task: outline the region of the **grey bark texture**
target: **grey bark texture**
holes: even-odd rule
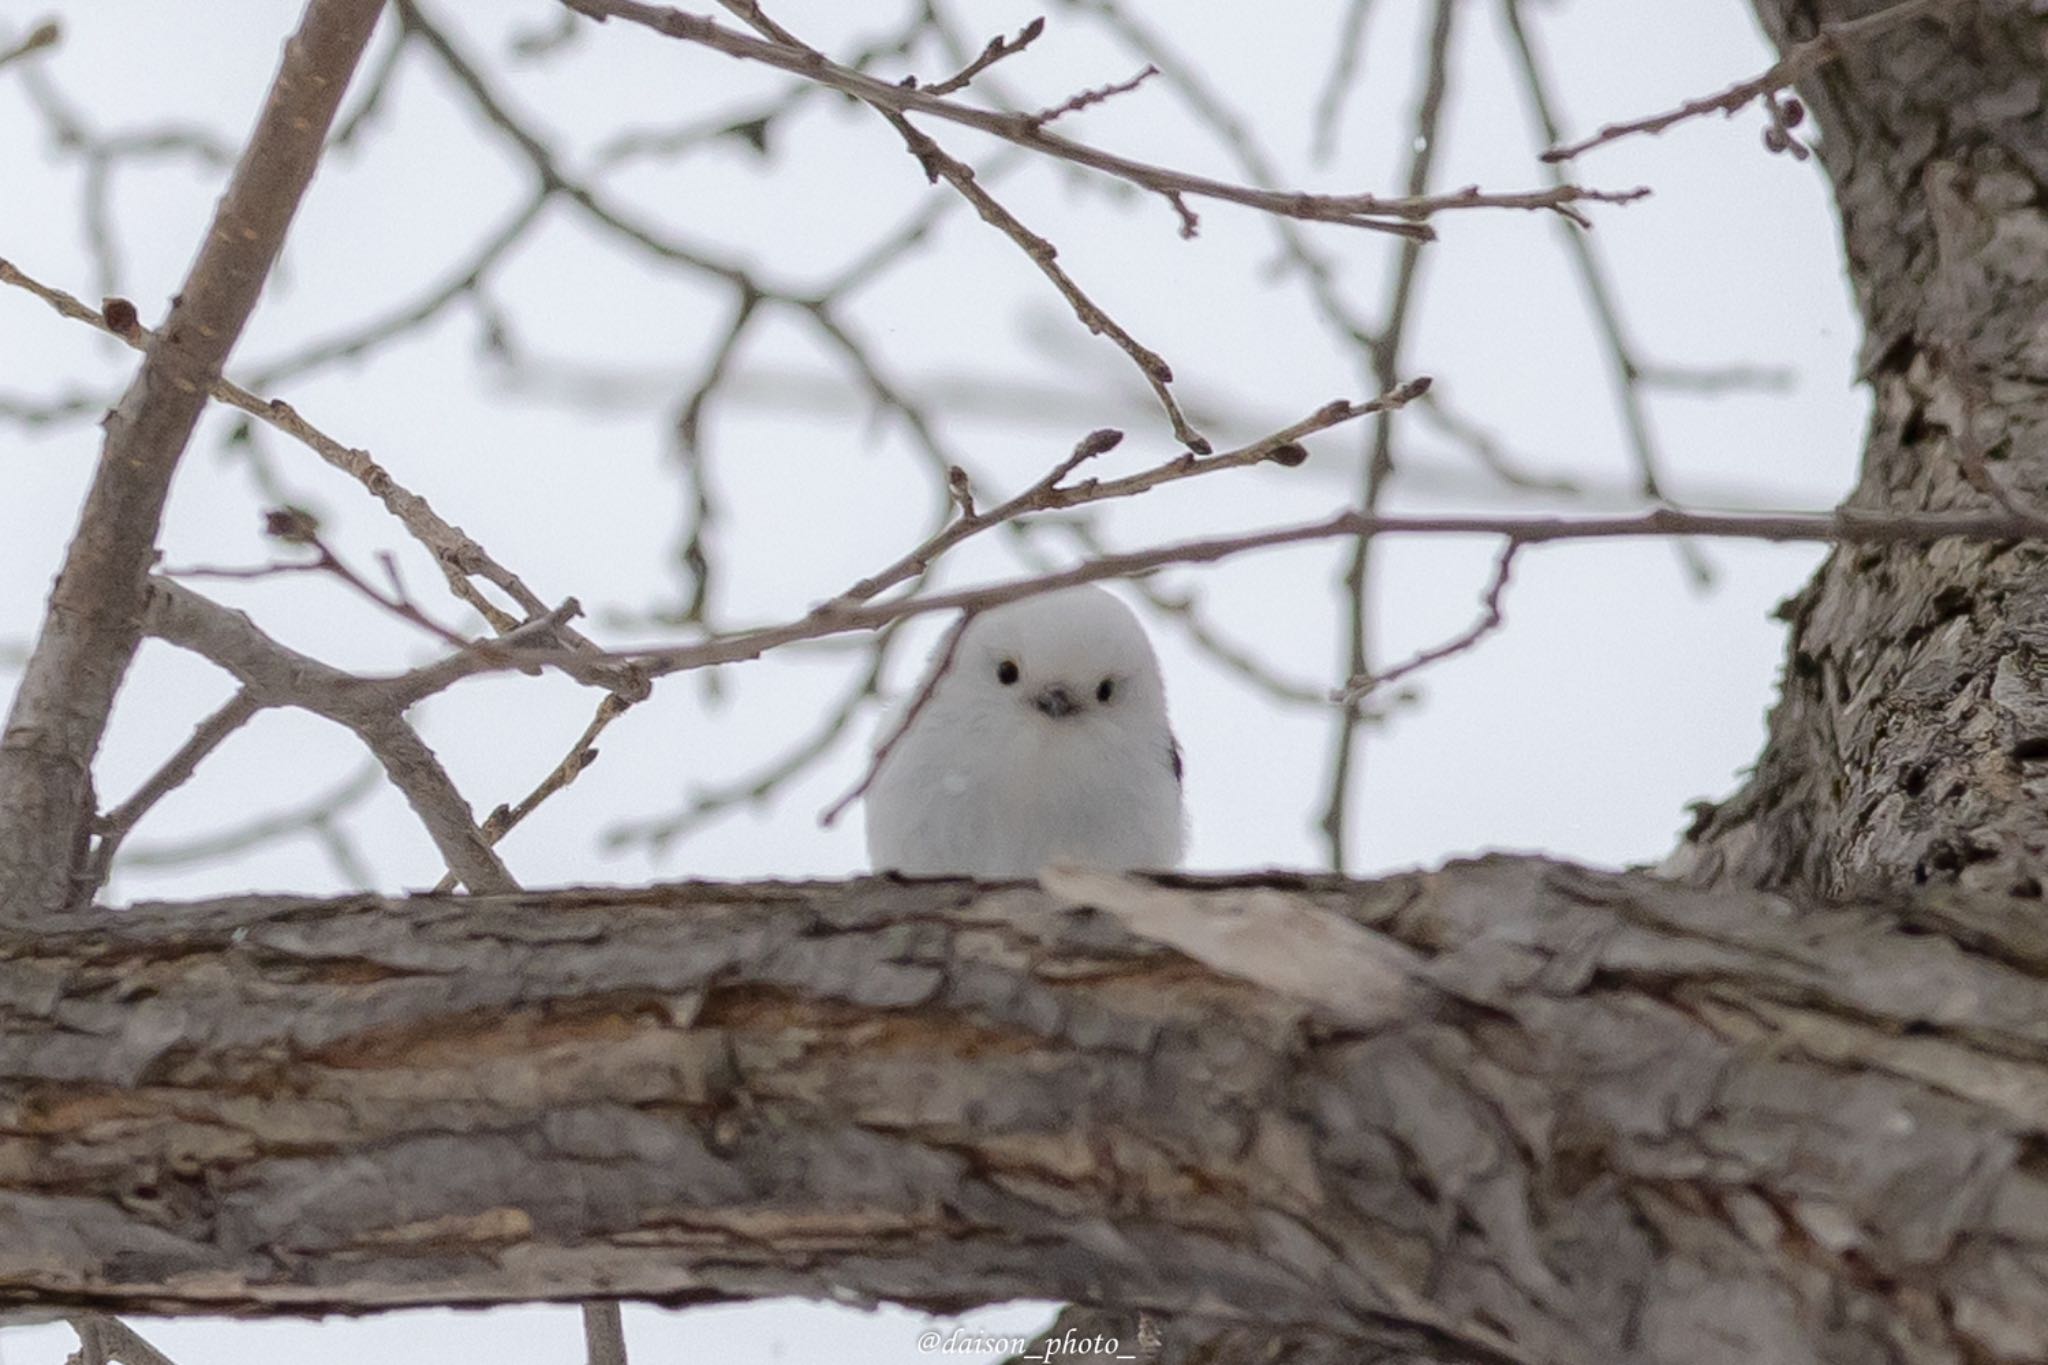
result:
[[[94,810],[91,767],[117,691],[137,646],[150,564],[171,479],[211,388],[254,306],[319,157],[328,127],[381,8],[381,0],[312,0],[283,57],[265,105],[199,253],[123,400],[105,419],[106,438],[86,503],[0,737],[0,914],[25,915],[72,900]]]
[[[2047,60],[2040,7],[2017,0],[1958,0],[1939,17],[1906,24],[1847,52],[1803,85],[1841,214],[1848,266],[1867,329],[1861,364],[1877,400],[1853,507],[1895,511],[1966,510],[2006,505],[2048,518],[2048,216],[2041,204],[2048,175]],[[2039,915],[2048,845],[2048,553],[2039,545],[1941,543],[1930,547],[1842,547],[1783,612],[1792,629],[1782,692],[1766,749],[1747,787],[1699,821],[1680,860],[1694,875],[1836,895],[1945,884],[2012,899],[2016,915]],[[1757,0],[1758,15],[1780,44],[1812,35],[1818,24],[1884,9],[1873,0]]]
[[[317,1311],[618,1296],[675,1304],[779,1294],[952,1308],[1027,1295],[1158,1312],[1171,1332],[1293,1333],[1359,1354],[1442,1361],[2020,1361],[2048,1339],[2048,935],[1961,901],[1807,909],[1767,893],[1705,890],[1534,860],[1495,859],[1376,883],[1300,877],[1051,880],[1057,891],[948,882],[698,885],[415,900],[254,898],[66,914],[0,940],[0,1301],[136,1312]]]

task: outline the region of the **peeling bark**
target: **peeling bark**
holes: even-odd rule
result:
[[[1944,16],[1906,24],[1846,53],[1803,85],[1840,209],[1849,268],[1866,325],[1862,370],[1876,392],[1876,409],[1852,506],[1895,512],[2015,507],[2048,516],[2048,215],[2041,204],[2048,175],[2048,48],[2038,7],[2016,0],[1958,1]],[[1755,775],[1736,797],[1704,815],[1675,866],[1697,876],[1846,896],[1933,884],[2011,898],[2020,914],[2038,914],[2048,855],[2048,554],[2038,545],[1840,548],[1784,612],[1792,628],[1781,698]],[[1756,0],[1764,25],[1781,44],[1810,35],[1819,21],[1852,18],[1884,7],[1869,0]]]
[[[1092,880],[1087,897],[953,882],[679,886],[407,901],[252,898],[65,916],[0,942],[0,1300],[142,1312],[281,1312],[619,1296],[673,1304],[783,1294],[952,1308],[1027,1295],[1171,1314],[1168,1332],[1301,1333],[1437,1361],[2021,1361],[2048,1339],[2048,1189],[2036,1152],[2048,1124],[2048,936],[2008,930],[1978,905],[1806,909],[1765,893],[1699,890],[1536,860],[1498,859],[1370,884],[1327,878]],[[1399,970],[1354,1003],[1272,961],[1236,977],[1124,929],[1125,916],[1171,934],[1167,906],[1193,924],[1347,945]]]

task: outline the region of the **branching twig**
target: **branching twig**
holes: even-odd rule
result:
[[[553,610],[516,575],[492,558],[477,541],[438,515],[425,499],[403,487],[364,449],[347,447],[310,423],[282,399],[265,400],[227,379],[216,377],[208,390],[214,398],[254,417],[308,447],[329,464],[357,481],[382,503],[431,555],[457,597],[477,610],[502,635],[518,629],[524,623],[490,601],[469,580],[474,574],[504,591],[532,621],[547,616]],[[71,295],[34,279],[0,258],[0,284],[12,285],[35,295],[64,316],[102,330],[141,350],[155,335],[137,320],[132,305],[110,299],[104,314]],[[645,695],[646,679],[596,663],[590,669],[571,665],[565,670],[580,680],[631,694]]]
[[[488,844],[495,846],[549,797],[573,783],[599,755],[593,741],[613,722],[636,702],[616,694],[607,694],[600,703],[592,719],[565,755],[527,795],[514,805],[501,805],[492,811],[481,827],[481,835]],[[435,888],[436,895],[452,890],[457,881],[452,870]]]
[[[153,579],[148,600],[146,629],[169,643],[202,655],[234,675],[256,703],[297,706],[348,727],[363,741],[410,804],[449,865],[472,891],[516,889],[509,875],[477,831],[467,805],[444,768],[403,718],[404,709],[419,699],[411,675],[389,680],[364,679],[332,668],[287,648],[260,631],[246,615],[220,606],[167,579]],[[465,664],[465,673],[512,663],[508,651],[496,645],[488,652],[454,656]]]
[[[1908,547],[1953,540],[1993,543],[2036,543],[2048,539],[2037,522],[2005,513],[1884,514],[1845,507],[1831,513],[1709,513],[1660,508],[1630,515],[1603,517],[1445,515],[1401,516],[1345,511],[1323,520],[1102,556],[1059,571],[940,593],[816,609],[791,621],[687,643],[621,647],[604,657],[639,662],[656,676],[748,660],[793,643],[875,630],[895,622],[936,612],[986,608],[1067,587],[1141,575],[1174,566],[1209,564],[1271,549],[1330,541],[1421,535],[1493,536],[1529,545],[1687,536],[1771,543],[1829,543]],[[554,663],[574,655],[534,647],[515,656],[520,663]],[[483,661],[475,669],[503,665]]]
[[[1570,160],[1594,148],[1636,134],[1657,134],[1679,123],[1714,112],[1732,114],[1759,97],[1766,98],[1843,55],[1853,47],[1911,20],[1975,2],[1971,0],[1907,0],[1861,18],[1823,24],[1815,37],[1793,46],[1781,59],[1757,77],[1739,82],[1718,94],[1686,102],[1673,110],[1603,127],[1591,136],[1570,145],[1554,145],[1542,153],[1542,160],[1554,163]]]
[[[1511,536],[1504,540],[1482,600],[1482,613],[1472,626],[1444,643],[1421,651],[1401,663],[1371,675],[1354,678],[1333,694],[1333,699],[1347,705],[1354,704],[1373,692],[1421,669],[1471,649],[1504,624],[1502,600],[1509,581],[1515,558],[1524,543]]]
[[[1006,40],[999,35],[991,39],[981,52],[967,65],[952,77],[932,85],[923,87],[930,95],[941,96],[949,95],[963,89],[979,74],[998,61],[1022,51],[1040,36],[1046,27],[1043,16],[1030,20],[1013,39]]]
[[[1260,190],[1134,160],[1040,129],[1025,114],[991,112],[887,82],[821,58],[801,45],[754,38],[725,28],[712,20],[637,0],[561,0],[594,19],[619,18],[661,34],[795,74],[896,112],[928,114],[1118,178],[1156,193],[1216,199],[1291,218],[1362,227],[1425,240],[1435,235],[1421,220],[1443,211],[1495,207],[1559,210],[1582,201],[1618,202],[1637,197],[1644,191],[1608,192],[1575,187],[1563,195],[1554,190],[1498,194],[1469,190],[1443,196],[1324,195]]]

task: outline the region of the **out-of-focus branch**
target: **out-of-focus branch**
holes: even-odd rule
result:
[[[253,308],[315,167],[339,101],[382,7],[381,0],[311,0],[298,31],[289,43],[258,123],[160,334],[151,341],[133,385],[108,420],[105,446],[38,638],[0,737],[0,904],[16,915],[60,906],[71,898],[75,859],[91,809],[90,771],[113,701],[137,644],[151,557],[170,480],[212,386]]]
[[[1439,145],[1448,81],[1457,0],[1436,0],[1415,113],[1405,181],[1410,195],[1424,194],[1430,182]],[[1347,867],[1347,830],[1363,715],[1354,699],[1341,703],[1335,720],[1328,791],[1318,827],[1325,841],[1326,859],[1334,872]],[[1418,243],[1401,243],[1381,330],[1368,350],[1375,381],[1386,388],[1398,374],[1409,321],[1419,286],[1421,257]],[[1371,672],[1370,619],[1372,538],[1362,535],[1355,540],[1343,580],[1348,679]],[[1375,514],[1395,469],[1392,414],[1383,412],[1373,426],[1370,449],[1361,469],[1357,509],[1368,518]]]
[[[61,40],[62,32],[59,22],[52,17],[41,21],[17,42],[0,50],[0,68],[41,50],[54,46]]]
[[[1661,478],[1661,460],[1644,394],[1645,371],[1626,335],[1619,307],[1594,248],[1581,234],[1567,232],[1564,244],[1607,354],[1614,390],[1643,497],[1656,504],[1671,505]],[[1503,0],[1503,11],[1526,94],[1545,141],[1554,145],[1561,134],[1553,103],[1532,38],[1523,20],[1521,0]],[[1713,571],[1696,548],[1680,540],[1677,544],[1680,559],[1698,587],[1710,583]],[[1548,168],[1563,181],[1553,161]]]

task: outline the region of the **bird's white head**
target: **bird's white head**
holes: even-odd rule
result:
[[[1101,588],[1082,586],[1028,598],[987,610],[970,621],[956,647],[949,675],[940,681],[938,698],[954,707],[1021,712],[1035,725],[1080,730],[1140,728],[1149,734],[1162,731],[1166,702],[1159,666],[1139,620],[1125,604]]]

